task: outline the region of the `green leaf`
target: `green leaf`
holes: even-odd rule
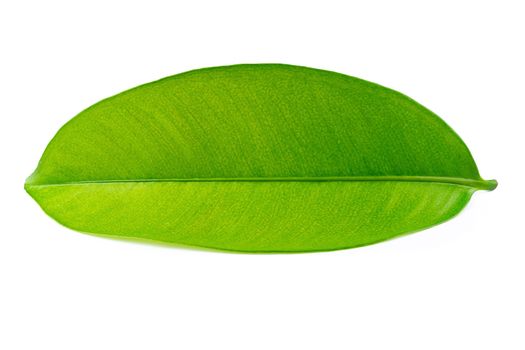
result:
[[[461,211],[476,190],[493,190],[497,182],[483,180],[468,149],[454,131],[432,112],[400,93],[366,81],[332,72],[288,65],[259,64],[210,68],[187,72],[134,88],[91,106],[63,126],[47,147],[36,170],[26,181],[25,188],[49,215],[67,227],[88,233],[229,250],[260,252],[293,252],[330,250],[362,246],[426,228],[449,219]]]

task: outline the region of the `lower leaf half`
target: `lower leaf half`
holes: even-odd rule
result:
[[[278,182],[120,182],[47,185],[26,185],[26,189],[46,213],[64,225],[78,231],[124,238],[136,238],[166,243],[249,252],[299,252],[333,250],[368,245],[436,225],[454,216],[462,210],[475,190],[467,186],[443,183],[379,181]]]

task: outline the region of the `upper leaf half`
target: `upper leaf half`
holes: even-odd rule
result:
[[[187,72],[138,87],[102,101],[80,113],[60,130],[48,146],[35,172],[28,180],[28,184],[52,184],[91,181],[157,179],[202,179],[403,176],[445,177],[480,180],[476,165],[467,147],[451,128],[429,110],[402,94],[366,81],[336,73],[303,67],[272,64],[258,64],[210,68]]]

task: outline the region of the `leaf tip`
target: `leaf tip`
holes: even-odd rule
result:
[[[491,191],[492,191],[497,188],[498,184],[498,181],[494,179],[490,180],[487,180],[485,181],[487,186],[486,185],[486,190]]]

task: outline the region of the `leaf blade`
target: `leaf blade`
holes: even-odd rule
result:
[[[63,127],[48,145],[36,170],[26,182],[26,189],[48,214],[67,226],[82,231],[119,236],[140,237],[159,241],[230,250],[257,251],[310,251],[340,249],[369,244],[428,227],[456,215],[467,203],[474,190],[493,190],[497,182],[483,180],[467,147],[455,132],[436,115],[406,96],[375,84],[336,73],[289,65],[238,65],[211,68],[188,72],[143,85],[102,101],[80,113]],[[388,198],[388,203],[403,198],[415,205],[430,198],[435,203],[448,203],[444,208],[423,204],[415,222],[411,223],[407,212],[399,211],[393,216],[386,212],[376,224],[370,221],[371,214],[386,204],[373,199]],[[352,216],[350,221],[333,204],[337,198],[347,200],[363,217]],[[309,202],[312,210],[293,202],[320,188],[326,190],[317,203]],[[232,189],[237,190],[237,201],[244,204],[239,212],[221,202],[230,198],[226,192]],[[182,205],[218,214],[202,218],[198,224]],[[147,206],[132,205],[138,187]],[[272,210],[272,204],[288,215],[276,220]],[[171,205],[155,191],[161,187],[171,199]],[[128,190],[127,201],[117,195],[122,187]],[[202,196],[210,186],[215,188],[211,197]],[[193,195],[180,195],[187,188],[193,189]],[[387,232],[379,230],[385,222],[389,222]],[[180,203],[174,200],[178,194],[186,200]],[[319,227],[319,231],[299,228],[303,227]],[[263,216],[263,221],[245,219]],[[216,205],[206,206],[214,197]],[[338,197],[337,190],[347,197]]]

